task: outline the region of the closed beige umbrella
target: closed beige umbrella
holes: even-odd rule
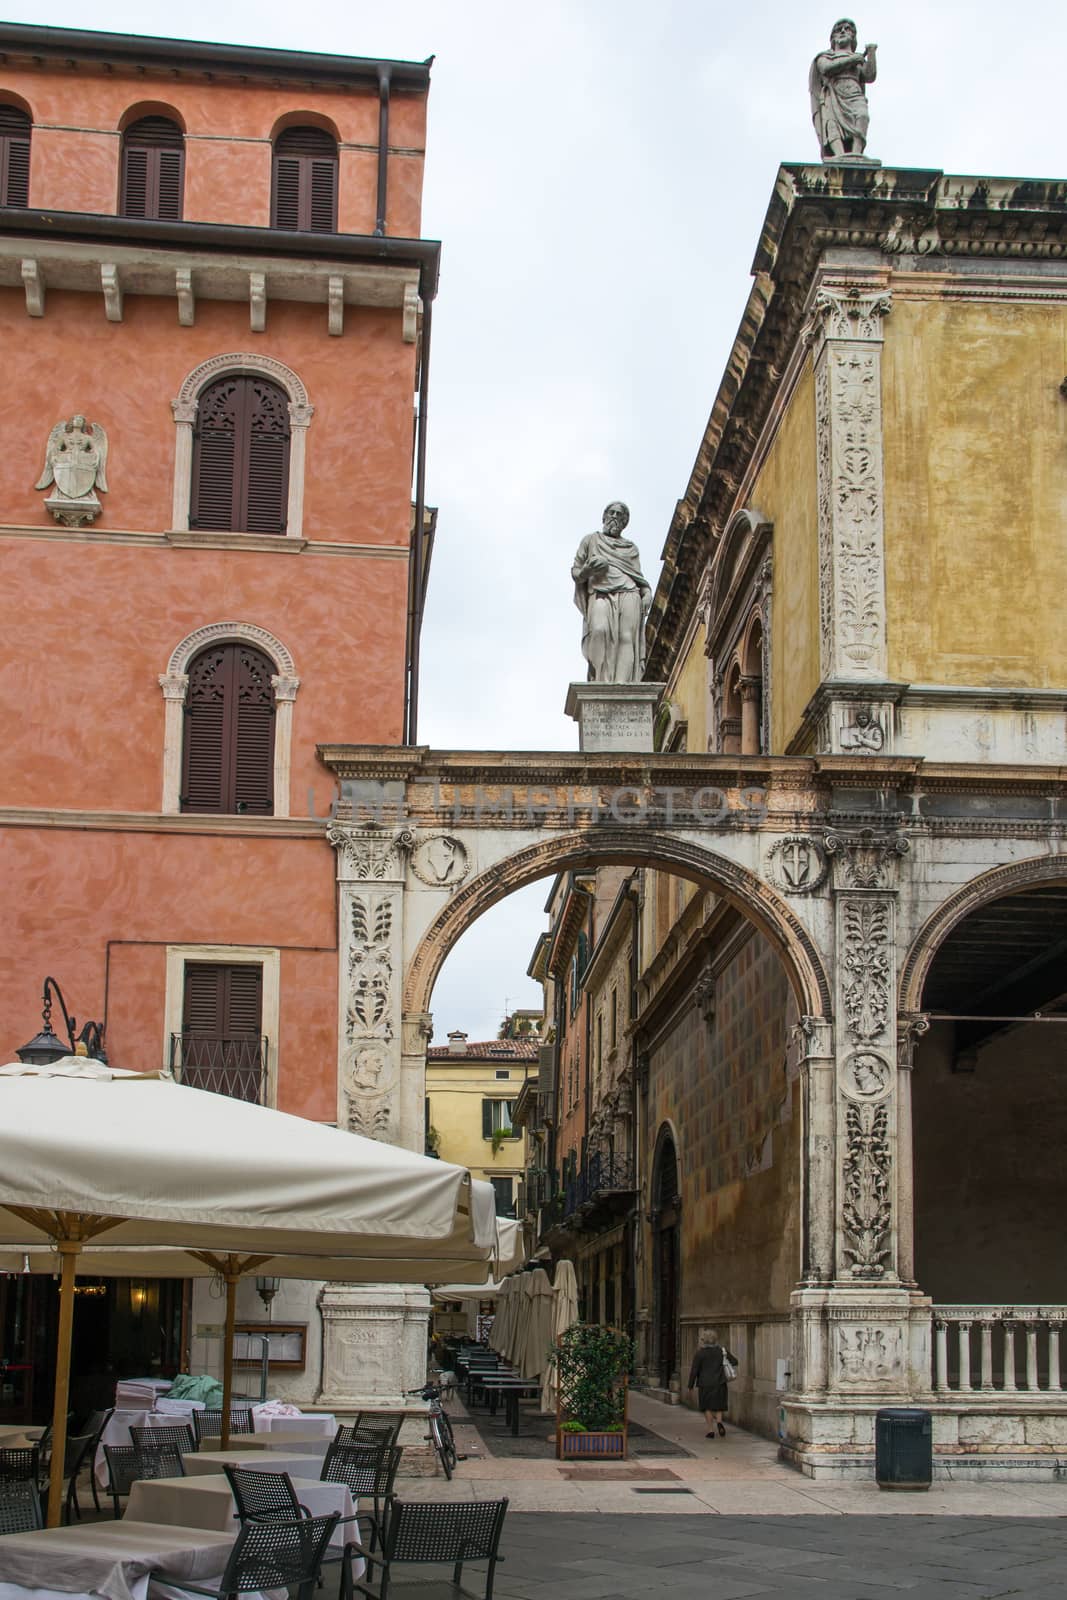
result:
[[[557,1263],[553,1291],[553,1303],[551,1348],[556,1348],[559,1337],[578,1321],[578,1286],[573,1264],[565,1259]],[[556,1363],[554,1359],[546,1365],[541,1398],[541,1412],[555,1414],[558,1387]]]
[[[552,1340],[552,1319],[553,1297],[551,1283],[546,1272],[539,1268],[527,1275],[528,1286],[525,1298],[526,1322],[523,1334],[519,1365],[524,1377],[531,1379],[539,1377],[544,1369]]]

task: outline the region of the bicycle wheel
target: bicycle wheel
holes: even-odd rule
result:
[[[459,1458],[457,1454],[451,1422],[447,1414],[443,1410],[440,1414],[439,1421],[447,1455],[449,1459],[449,1475],[454,1468]]]
[[[449,1449],[444,1432],[441,1426],[442,1419],[440,1415],[432,1414],[429,1419],[431,1438],[443,1469],[446,1479],[451,1480],[454,1452]]]

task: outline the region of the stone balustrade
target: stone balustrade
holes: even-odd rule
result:
[[[1067,1306],[946,1305],[933,1307],[933,1388],[936,1393],[1062,1394],[1064,1389],[1061,1359],[1061,1328],[1067,1320]]]

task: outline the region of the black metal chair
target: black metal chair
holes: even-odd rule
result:
[[[132,1445],[138,1465],[138,1476],[145,1478],[166,1478],[186,1475],[182,1445],[151,1439],[147,1442]]]
[[[144,1474],[139,1470],[138,1453],[134,1446],[114,1446],[105,1444],[103,1448],[108,1471],[108,1479],[105,1492],[111,1496],[116,1520],[121,1516],[120,1499],[128,1495],[133,1482]]]
[[[177,1449],[181,1453],[193,1453],[197,1449],[192,1426],[188,1424],[176,1424],[158,1427],[130,1425],[129,1431],[132,1444],[139,1449],[152,1450],[158,1446]]]
[[[242,1524],[217,1588],[208,1588],[183,1578],[169,1579],[164,1569],[153,1574],[162,1582],[171,1581],[179,1585],[183,1593],[210,1596],[215,1600],[232,1600],[233,1596],[252,1591],[290,1588],[296,1600],[313,1600],[326,1550],[339,1519],[335,1512],[329,1515],[286,1522],[250,1519]]]
[[[393,1567],[400,1564],[445,1562],[453,1564],[452,1583],[410,1584],[425,1597],[470,1595],[460,1586],[464,1564],[469,1561],[487,1561],[484,1600],[491,1600],[500,1540],[508,1505],[508,1499],[473,1502],[394,1502],[380,1557],[360,1546],[346,1545],[343,1556],[341,1600],[353,1600],[357,1592],[374,1600],[386,1600]],[[354,1578],[354,1560],[360,1556],[381,1573],[377,1589]]]
[[[24,1478],[0,1479],[0,1536],[11,1533],[35,1531],[43,1526],[41,1499],[37,1483]]]
[[[103,1433],[114,1412],[114,1407],[92,1411],[89,1416],[82,1430],[82,1434],[92,1434],[94,1439],[88,1462],[90,1477],[90,1485],[95,1509],[100,1512],[100,1504],[96,1481],[96,1461]],[[46,1429],[39,1444],[43,1447],[45,1436],[50,1437],[50,1429]]]
[[[366,1519],[370,1529],[369,1548],[373,1551],[382,1540],[393,1502],[395,1479],[403,1451],[399,1446],[339,1443],[335,1440],[329,1447],[320,1474],[321,1480],[346,1484],[355,1499],[373,1499],[373,1510],[360,1510],[358,1515]]]
[[[81,1510],[78,1495],[78,1480],[83,1470],[90,1464],[97,1445],[96,1433],[84,1432],[76,1435],[70,1435],[66,1438],[63,1475],[67,1485],[63,1514],[63,1521],[69,1524],[73,1515],[81,1521]]]
[[[288,1473],[264,1471],[227,1465],[223,1469],[233,1494],[238,1517],[242,1524],[249,1520],[268,1520],[290,1522],[302,1517],[310,1517],[311,1513],[299,1501]]]
[[[352,1424],[339,1426],[334,1441],[339,1443],[382,1442],[394,1447],[406,1416],[405,1412],[385,1412],[363,1411],[357,1413]]]
[[[30,1481],[36,1484],[40,1476],[40,1452],[39,1445],[35,1444],[25,1447],[0,1448],[0,1482],[18,1481]]]
[[[220,1436],[222,1432],[222,1407],[215,1409],[203,1409],[192,1412],[192,1422],[195,1433],[196,1448],[199,1449],[205,1436]],[[230,1407],[230,1434],[250,1434],[254,1432],[254,1420],[250,1407]]]

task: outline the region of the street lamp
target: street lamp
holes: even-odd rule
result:
[[[257,1276],[255,1280],[256,1289],[263,1303],[269,1319],[271,1312],[271,1303],[280,1288],[280,1279],[276,1277]]]
[[[58,983],[50,976],[45,977],[42,995],[42,1029],[30,1042],[17,1051],[18,1058],[25,1064],[43,1066],[52,1064],[67,1055],[80,1054],[92,1056],[106,1064],[107,1060],[103,1043],[104,1025],[93,1021],[86,1022],[76,1040],[76,1019],[69,1014]],[[53,993],[63,1014],[68,1043],[63,1043],[53,1030],[51,1019]]]

